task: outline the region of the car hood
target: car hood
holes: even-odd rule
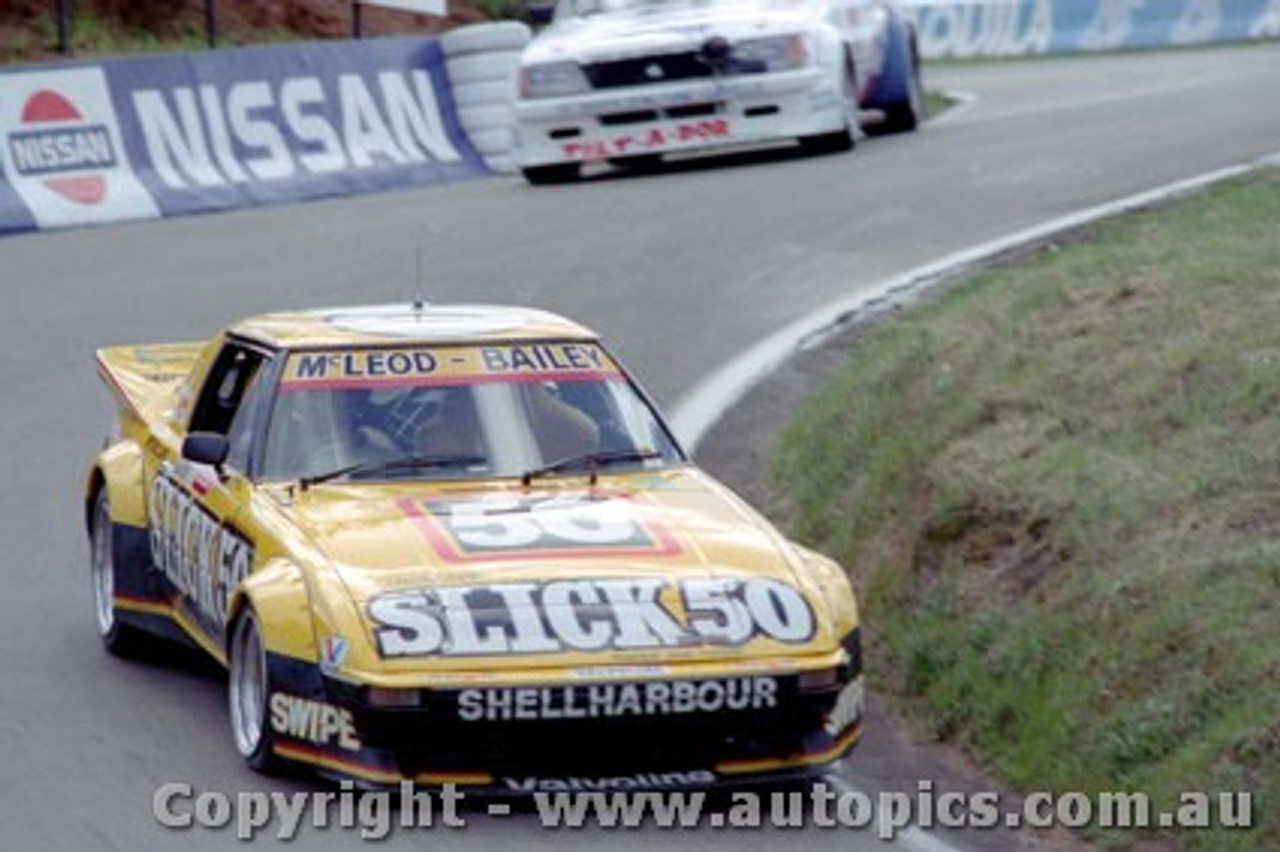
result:
[[[710,37],[721,36],[732,41],[775,34],[802,32],[814,26],[810,14],[797,10],[779,10],[743,6],[738,8],[682,9],[667,11],[635,11],[606,14],[556,24],[544,31],[525,49],[523,64],[569,60],[581,63],[613,61],[659,54],[695,51]]]
[[[730,492],[698,470],[686,469],[603,478],[592,488],[584,478],[568,478],[530,488],[508,481],[450,485],[326,485],[296,494],[286,511],[323,560],[332,582],[327,593],[346,596],[360,623],[345,626],[364,635],[368,671],[401,672],[451,668],[479,669],[607,663],[655,663],[823,653],[838,647],[820,593],[805,575],[797,549]]]

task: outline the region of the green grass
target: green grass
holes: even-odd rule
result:
[[[201,51],[208,47],[203,13],[197,8],[186,9],[157,29],[129,26],[113,16],[104,14],[88,3],[77,3],[71,18],[69,41],[73,51],[72,58],[88,58],[170,51]],[[50,3],[48,10],[24,27],[14,26],[0,45],[0,64],[62,58],[56,54],[58,43],[55,4]],[[218,47],[292,40],[298,36],[284,30],[261,27],[247,34],[233,31],[223,25],[218,34]]]
[[[1164,807],[1182,790],[1248,790],[1263,824],[1253,832],[1188,832],[1174,837],[1187,849],[1280,849],[1280,766],[1280,318],[1280,173],[1269,171],[1170,206],[1100,225],[1021,264],[990,270],[862,336],[842,373],[804,410],[783,436],[775,468],[775,490],[797,536],[843,560],[860,591],[873,640],[870,666],[878,689],[895,695],[925,735],[963,744],[1021,790],[1146,790]],[[1139,835],[1093,832],[1094,839],[1122,849]]]
[[[924,105],[925,116],[929,118],[937,117],[954,105],[955,101],[942,92],[933,90],[925,90]]]

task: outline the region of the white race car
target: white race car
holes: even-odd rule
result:
[[[794,139],[813,152],[848,150],[860,134],[859,108],[883,112],[882,130],[912,131],[923,116],[916,32],[894,4],[883,0],[558,0],[550,26],[537,36],[522,55],[516,112],[520,133],[519,163],[532,184],[574,180],[584,162],[607,162],[624,167],[650,166],[667,153]]]

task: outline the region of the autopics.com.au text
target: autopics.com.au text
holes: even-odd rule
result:
[[[293,840],[304,828],[348,830],[367,840],[382,840],[395,831],[434,828],[465,829],[471,819],[528,813],[547,829],[612,828],[713,828],[742,829],[820,827],[872,832],[881,840],[891,840],[904,829],[1045,829],[1057,827],[1147,830],[1154,829],[1248,829],[1254,825],[1252,793],[1187,791],[1163,809],[1143,792],[1032,792],[1014,802],[993,791],[966,792],[938,791],[932,781],[921,780],[914,791],[867,793],[819,781],[804,791],[731,791],[716,796],[702,790],[638,792],[613,785],[611,789],[531,789],[520,799],[528,805],[515,810],[509,799],[474,798],[453,785],[429,792],[405,783],[391,790],[362,791],[345,781],[338,790],[300,792],[260,791],[200,791],[184,781],[167,783],[155,790],[152,803],[155,822],[170,830],[232,831],[237,839],[248,841],[268,832],[279,840]]]

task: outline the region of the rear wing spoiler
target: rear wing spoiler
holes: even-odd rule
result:
[[[111,347],[98,350],[96,357],[99,375],[121,407],[142,418],[149,420],[171,409],[176,401],[176,393],[188,375],[203,346],[200,342],[152,345]]]

